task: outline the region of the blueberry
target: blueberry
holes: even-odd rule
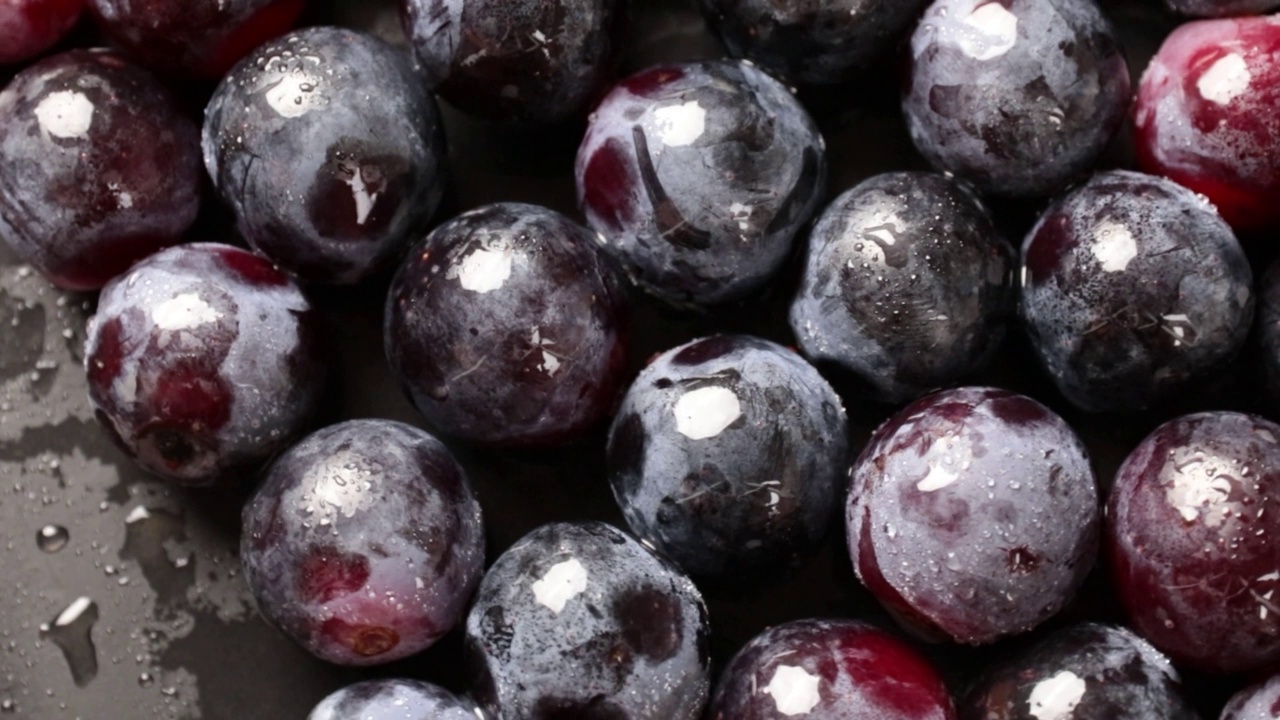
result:
[[[691,574],[721,578],[774,570],[794,562],[826,535],[847,464],[846,419],[839,397],[814,369],[793,352],[770,342],[746,336],[713,336],[673,349],[656,358],[632,384],[611,428],[608,446],[608,471],[614,494],[633,532],[669,556]]]
[[[1265,13],[1280,8],[1280,1],[1276,0],[1165,0],[1165,4],[1172,10],[1189,16],[1210,17],[1215,17]]]
[[[198,132],[167,90],[151,75],[111,50],[74,50],[45,59],[21,71],[0,93],[0,235],[20,256],[58,286],[75,290],[96,290],[139,259],[179,241],[198,215],[201,184]]]
[[[796,234],[817,208],[825,189],[825,143],[811,118],[786,87],[749,63],[717,61],[652,68],[629,78],[612,90],[594,114],[577,156],[576,175],[579,202],[591,226],[603,236],[606,250],[618,257],[638,286],[675,305],[705,306],[742,298],[761,288],[789,257]]]
[[[323,389],[325,366],[319,345],[318,316],[296,285],[262,258],[228,245],[196,244],[171,248],[148,258],[104,288],[88,326],[85,361],[91,404],[110,436],[146,470],[183,485],[207,485],[218,481],[237,482],[293,440],[313,415]]]
[[[1257,325],[1258,349],[1255,354],[1256,362],[1262,369],[1261,390],[1273,407],[1280,407],[1280,260],[1270,265],[1263,276],[1258,290],[1259,296]]]
[[[426,649],[459,622],[483,571],[484,545],[481,511],[464,473],[443,444],[427,433],[402,423],[383,420],[352,420],[314,432],[277,459],[244,511],[240,550],[246,577],[264,616],[313,655],[343,665],[374,665],[402,658]]]
[[[915,32],[911,42],[912,66],[903,104],[909,130],[919,152],[938,169],[951,172],[973,183],[983,193],[1022,197],[1050,195],[1089,171],[1125,119],[1130,100],[1130,77],[1114,31],[1093,0],[934,0]]]
[[[877,430],[853,467],[846,517],[849,549],[859,579],[906,628],[928,638],[947,638],[963,644],[982,644],[1030,630],[1057,613],[1073,596],[1094,563],[1099,536],[1099,509],[1095,481],[1084,447],[1066,423],[1041,404],[1025,396],[994,388],[961,388],[928,395],[894,415]]]
[[[0,6],[0,66],[20,62],[33,57],[52,46],[75,25],[84,8],[85,0],[15,0]]]
[[[1221,715],[1220,720],[1274,720],[1280,716],[1280,675],[1274,675],[1270,679],[1244,689],[1231,698]]]
[[[630,536],[601,522],[547,524],[524,537],[498,559],[485,577],[466,622],[467,659],[476,676],[475,695],[496,720],[695,720],[700,717],[708,695],[707,621],[705,605],[693,583]]]
[[[975,684],[961,707],[960,720],[1068,720],[1197,720],[1197,716],[1182,697],[1178,676],[1168,659],[1127,629],[1092,623],[1077,625],[1050,635],[1021,653],[994,666]]]
[[[1247,336],[1253,316],[1252,274],[1247,259],[1230,228],[1204,199],[1168,180],[1126,171],[1101,173],[1048,209],[1025,239],[1022,250],[1022,318],[1040,360],[1059,390],[1073,403],[1090,411],[1130,411],[1143,409],[1213,375],[1238,353]]]
[[[411,252],[392,283],[385,312],[386,348],[392,367],[420,412],[440,431],[472,442],[506,446],[549,446],[576,439],[612,412],[625,372],[624,328],[627,312],[625,294],[612,266],[598,251],[591,233],[557,212],[531,205],[508,203],[477,208],[439,227]]]
[[[457,697],[440,687],[421,681],[402,679],[382,679],[359,682],[334,692],[322,700],[310,713],[307,720],[473,720],[484,720],[473,703]]]
[[[1000,237],[980,201],[955,180],[933,173],[903,172],[874,176],[839,197],[821,215],[811,235],[803,282],[790,311],[791,326],[805,355],[820,365],[828,363],[859,376],[883,401],[907,401],[937,387],[951,384],[983,367],[998,346],[1015,305],[1012,247]]]
[[[223,80],[207,107],[203,139],[205,165],[221,195],[235,211],[242,234],[254,248],[305,280],[333,283],[360,282],[399,256],[413,234],[422,230],[442,199],[446,171],[445,144],[438,110],[412,71],[408,58],[380,40],[344,29],[315,28],[292,33],[257,49]]]

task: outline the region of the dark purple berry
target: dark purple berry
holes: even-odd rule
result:
[[[824,140],[809,115],[786,87],[749,63],[720,61],[652,68],[626,80],[611,91],[594,114],[577,156],[576,175],[579,202],[591,226],[602,235],[606,249],[620,260],[637,285],[672,304],[697,306],[711,305],[745,297],[763,286],[789,257],[797,232],[816,210],[824,192],[826,168]]]
[[[938,169],[951,172],[971,182],[984,193],[1021,197],[1050,195],[1088,172],[1124,121],[1130,102],[1130,76],[1113,29],[1093,0],[934,0],[916,30],[911,43],[912,64],[903,104],[909,130],[919,152]]]
[[[392,284],[386,307],[385,343],[391,364],[418,410],[441,432],[480,444],[511,446],[549,446],[576,439],[611,412],[624,379],[625,357],[623,335],[626,312],[625,292],[588,231],[557,212],[531,205],[508,203],[475,209],[439,227],[411,251]]]
[[[260,47],[224,79],[207,107],[203,140],[205,164],[218,189],[237,215],[241,232],[255,249],[306,280],[333,283],[357,283],[396,259],[414,234],[421,231],[441,201],[446,173],[445,143],[438,111],[403,53],[372,37],[336,27],[300,30]]]
[[[792,351],[767,341],[744,336],[714,336],[681,346],[659,356],[636,379],[617,414],[610,433],[608,449],[609,476],[615,496],[632,530],[693,575],[723,577],[777,571],[813,548],[828,530],[847,466],[846,418],[840,399],[814,368]]]
[[[437,686],[422,681],[402,679],[384,679],[359,682],[332,693],[319,703],[310,713],[307,720],[484,720],[473,703],[460,698]]]
[[[790,310],[790,322],[804,354],[819,365],[830,363],[861,378],[882,399],[892,402],[907,401],[937,387],[952,384],[982,367],[999,345],[1015,305],[1013,248],[999,235],[981,202],[959,183],[937,173],[903,172],[875,176],[842,195],[825,210],[811,233],[803,282]]]
[[[1263,276],[1258,291],[1259,295],[1257,325],[1258,347],[1256,354],[1256,361],[1262,370],[1261,389],[1273,407],[1280,407],[1280,261],[1272,263]]]
[[[206,485],[218,481],[237,482],[290,442],[312,416],[322,393],[325,369],[318,343],[318,318],[294,282],[260,257],[227,245],[198,244],[171,248],[146,259],[102,289],[96,315],[89,321],[85,360],[90,398],[98,417],[116,442],[148,471],[183,485]]]
[[[1217,17],[1266,13],[1280,8],[1280,1],[1276,0],[1165,0],[1165,4],[1172,10],[1186,15],[1204,17]]]
[[[0,65],[15,63],[29,59],[52,46],[75,25],[84,8],[85,0],[8,0],[0,5]]]
[[[1280,675],[1275,675],[1268,680],[1244,689],[1231,698],[1221,715],[1220,720],[1275,720],[1280,717]]]
[[[701,717],[708,693],[707,622],[705,605],[693,583],[630,536],[602,522],[548,524],[524,537],[498,559],[485,577],[466,623],[468,661],[476,677],[475,696],[496,720],[695,720]]]
[[[483,572],[484,544],[481,510],[462,470],[442,443],[423,431],[401,423],[383,420],[352,420],[317,431],[279,457],[244,510],[241,555],[247,579],[263,615],[313,655],[341,665],[375,665],[402,658],[428,648],[459,622]]]
[[[21,71],[0,94],[0,235],[24,259],[56,285],[73,290],[95,290],[145,256],[178,242],[194,221],[199,208],[201,181],[198,132],[157,79],[111,50],[74,50],[45,59]]]
[[[847,510],[848,547],[860,580],[905,627],[928,638],[944,638],[967,644],[982,644],[1032,629],[1058,612],[1072,597],[1094,564],[1099,532],[1099,507],[1094,477],[1083,445],[1063,420],[1031,398],[994,388],[962,388],[932,394],[903,409],[878,429],[854,466]]]

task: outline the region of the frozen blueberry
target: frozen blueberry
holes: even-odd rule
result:
[[[698,720],[708,696],[707,613],[699,592],[689,580],[626,533],[600,522],[548,524],[524,537],[498,559],[486,575],[466,623],[467,658],[476,678],[475,696],[497,720]]]
[[[1268,680],[1244,689],[1232,697],[1223,711],[1220,720],[1274,720],[1280,717],[1280,675],[1275,675]]]
[[[820,85],[839,83],[853,79],[876,61],[884,58],[911,28],[928,0],[837,0],[822,2],[811,0],[699,0],[707,20],[734,57],[746,57],[781,76],[803,83]]]
[[[1126,171],[1102,173],[1048,209],[1025,239],[1022,251],[1022,318],[1040,360],[1059,390],[1075,405],[1091,411],[1131,411],[1143,409],[1213,374],[1236,355],[1247,337],[1253,315],[1252,274],[1247,259],[1230,228],[1204,199],[1168,180]]]
[[[608,472],[615,496],[633,532],[669,556],[691,574],[721,578],[777,569],[798,559],[825,535],[834,513],[847,462],[846,420],[840,399],[815,369],[792,351],[764,340],[743,336],[715,336],[690,343],[660,355],[636,378],[615,418],[608,442]]]
[[[928,638],[947,638],[963,644],[982,644],[1032,629],[1058,612],[1070,600],[1094,564],[1099,535],[1099,509],[1095,480],[1083,445],[1064,421],[1033,399],[1003,390],[971,387],[940,392],[923,398],[893,416],[876,431],[853,468],[846,516],[850,554],[860,580],[906,628]]]
[[[1280,407],[1280,260],[1272,263],[1263,276],[1259,289],[1259,302],[1257,323],[1258,349],[1256,357],[1262,371],[1262,390],[1266,393],[1268,401],[1275,407]]]
[[[1265,13],[1280,8],[1280,0],[1165,0],[1166,5],[1172,10],[1189,16],[1212,17],[1230,16]]]
[[[777,720],[799,716],[807,720],[954,720],[955,714],[947,688],[927,661],[908,645],[871,625],[851,620],[802,620],[773,627],[751,640],[731,661],[718,682],[710,707],[708,720]]]
[[[934,0],[915,32],[911,42],[912,66],[903,104],[909,130],[919,152],[936,167],[971,181],[983,193],[1022,197],[1050,195],[1089,171],[1125,119],[1130,100],[1130,77],[1113,28],[1092,0]]]
[[[85,363],[90,399],[100,421],[118,444],[146,470],[183,485],[206,485],[218,481],[239,482],[293,439],[313,416],[322,392],[325,369],[319,344],[319,318],[297,286],[286,276],[257,255],[223,244],[196,244],[171,248],[150,257],[104,287],[87,331]]]
[[[484,720],[474,703],[460,698],[437,686],[421,681],[402,679],[384,679],[359,682],[330,694],[312,710],[307,720]]]
[[[392,283],[385,312],[386,347],[392,367],[416,406],[433,426],[450,435],[487,445],[542,447],[573,441],[610,414],[625,380],[624,326],[627,310],[624,288],[588,231],[557,212],[531,205],[504,203],[473,210],[439,227],[412,251]]]
[[[742,298],[763,286],[790,255],[796,234],[816,209],[824,193],[826,168],[824,140],[810,117],[786,87],[749,63],[719,61],[652,68],[628,79],[612,90],[593,115],[577,157],[576,174],[579,202],[591,226],[602,235],[607,250],[619,258],[637,285],[675,305],[705,306]]]
[[[484,544],[481,510],[461,468],[443,444],[423,431],[401,423],[383,420],[352,420],[317,431],[280,456],[244,510],[241,553],[246,578],[264,616],[311,653],[333,663],[358,666],[380,664],[412,655],[430,646],[459,622],[483,572]]]
[[[0,5],[0,65],[15,63],[29,59],[52,46],[73,27],[83,11],[85,0],[10,0]]]
[[[1118,471],[1107,509],[1107,539],[1115,591],[1127,609],[1134,627],[1151,643],[1177,661],[1209,672],[1234,673],[1266,668],[1280,662],[1280,460],[1280,426],[1260,417],[1230,412],[1212,412],[1186,416],[1161,425],[1132,452]]]
[[[596,99],[613,76],[622,52],[629,0],[400,0],[406,29],[416,51],[428,86],[455,107],[481,118],[503,124],[548,124],[582,114],[586,105]]]
[[[1199,720],[1182,696],[1179,678],[1168,659],[1127,629],[1097,624],[1082,624],[1052,634],[1019,655],[992,668],[973,687],[961,707],[960,720]]]
[[[241,232],[254,248],[305,280],[333,283],[358,283],[400,255],[413,234],[421,231],[439,204],[444,190],[446,147],[436,105],[414,75],[407,56],[375,38],[335,27],[300,30],[260,47],[224,79],[207,107],[203,139],[205,165],[217,188],[236,213]]]
[[[21,71],[0,93],[0,235],[25,260],[58,286],[75,290],[95,290],[145,256],[179,241],[195,220],[199,207],[201,184],[198,131],[157,79],[111,50],[74,50],[45,59]]]
[[[939,386],[951,384],[981,368],[997,348],[1015,308],[1013,249],[997,232],[983,205],[963,186],[943,174],[900,172],[874,176],[839,197],[821,215],[811,234],[802,285],[791,306],[790,321],[803,353],[820,366],[832,364],[859,377],[884,401],[907,401]]]

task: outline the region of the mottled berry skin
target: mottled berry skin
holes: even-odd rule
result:
[[[840,196],[823,212],[811,233],[802,284],[790,309],[790,324],[805,355],[819,365],[832,364],[861,378],[882,401],[905,402],[933,389],[953,383],[983,367],[1004,337],[1005,323],[1015,312],[1014,250],[996,231],[984,206],[965,187],[943,175],[919,172],[897,172],[872,177]]]
[[[1254,356],[1261,369],[1262,389],[1273,406],[1280,408],[1280,261],[1272,263],[1263,276],[1259,288],[1259,302],[1257,324],[1258,349]]]
[[[704,603],[692,582],[629,535],[601,522],[548,524],[530,533],[503,554],[486,574],[466,623],[467,658],[475,677],[474,695],[495,720],[695,720],[701,717],[708,693],[709,675],[706,642],[709,631]]]
[[[627,0],[400,0],[406,32],[410,37],[427,84],[452,105],[481,119],[502,124],[544,125],[583,115],[587,104],[595,100],[613,78],[624,43],[624,31],[628,13]]]
[[[915,32],[910,46],[913,60],[903,102],[908,128],[918,150],[934,166],[970,181],[983,193],[1017,197],[1047,196],[1085,174],[1095,163],[1124,120],[1130,103],[1130,76],[1113,28],[1092,0],[934,0]]]
[[[1135,146],[1140,167],[1147,172],[1165,176],[1207,197],[1236,230],[1280,229],[1280,119],[1274,110],[1280,102],[1280,18],[1273,16],[1198,21],[1184,24],[1167,37],[1145,71],[1139,85],[1134,115]]]
[[[385,315],[385,342],[391,366],[416,407],[441,432],[482,445],[540,447],[572,442],[611,413],[625,380],[624,326],[627,315],[625,292],[613,268],[599,252],[590,232],[558,213],[538,206],[504,203],[473,210],[438,227],[412,251],[391,284]]]
[[[181,74],[208,80],[220,79],[238,61],[255,48],[289,30],[305,6],[306,0],[87,0],[101,29],[128,53],[156,71],[172,75]]]
[[[7,0],[0,4],[0,65],[15,63],[34,57],[52,46],[73,27],[83,11],[85,0]]]
[[[446,149],[440,117],[433,100],[413,72],[407,56],[378,39],[341,28],[314,28],[294,32],[258,48],[224,79],[207,107],[203,136],[204,162],[217,188],[235,212],[241,232],[254,248],[304,280],[342,284],[359,283],[399,256],[414,233],[421,232],[441,201],[446,178]]]
[[[749,63],[716,61],[653,68],[627,79],[611,91],[593,115],[577,157],[576,173],[578,200],[591,226],[604,237],[605,248],[620,260],[637,285],[671,304],[703,307],[742,298],[763,286],[790,255],[795,235],[817,208],[825,190],[825,142],[807,112],[783,85]]]
[[[306,720],[483,720],[472,702],[462,699],[439,687],[422,681],[402,679],[380,679],[360,682],[341,689],[329,695],[312,710]]]
[[[751,640],[729,663],[717,684],[707,720],[785,720],[796,717],[805,720],[955,720],[955,713],[947,688],[927,661],[906,643],[868,624],[850,620],[801,620],[773,627]]]
[[[423,651],[459,623],[483,571],[484,543],[481,509],[460,466],[442,443],[420,429],[388,420],[352,420],[317,431],[279,457],[244,510],[241,551],[246,578],[263,616],[316,657],[341,665],[364,666],[389,662]]]
[[[198,131],[157,79],[111,50],[74,50],[45,59],[23,70],[0,93],[0,234],[20,256],[58,286],[73,290],[96,290],[139,259],[178,241],[195,220],[199,207],[201,180]]]
[[[1118,471],[1109,501],[1107,539],[1115,590],[1127,609],[1133,626],[1151,643],[1177,661],[1208,672],[1237,673],[1266,668],[1280,660],[1280,566],[1280,425],[1256,416],[1227,412],[1188,415],[1160,426],[1132,452]]]
[[[85,361],[90,399],[98,417],[116,442],[144,469],[178,484],[196,486],[218,482],[239,483],[295,437],[313,416],[323,389],[325,365],[319,342],[319,317],[294,282],[263,259],[237,248],[216,244],[195,244],[168,249],[144,260],[102,289],[96,314],[88,324]]]
[[[794,562],[824,537],[832,519],[848,463],[845,414],[838,396],[813,367],[792,351],[770,342],[746,336],[716,336],[689,343],[658,356],[636,379],[617,414],[608,440],[608,472],[615,496],[632,530],[695,576],[732,577],[774,570]]]
[[[922,636],[976,645],[1033,629],[1061,609],[1074,594],[1093,565],[1098,544],[1099,512],[1096,485],[1085,449],[1068,425],[1037,401],[1004,390],[973,387],[944,391],[922,398],[890,418],[875,433],[853,468],[846,518],[850,553],[860,580],[904,626]]]
[[[1219,720],[1274,720],[1280,717],[1280,675],[1275,675],[1268,680],[1242,690],[1230,699]]]
[[[1077,625],[1050,635],[1022,653],[988,670],[974,685],[960,708],[960,720],[1200,720],[1182,697],[1179,678],[1171,663],[1149,644],[1125,628],[1090,623]]]
[[[1280,9],[1280,0],[1165,0],[1166,5],[1173,11],[1189,16],[1208,17],[1236,16],[1250,14],[1258,14]]]
[[[1021,316],[1039,359],[1058,389],[1074,404],[1089,411],[1137,411],[1171,398],[1176,392],[1211,376],[1235,356],[1247,337],[1254,313],[1251,267],[1230,228],[1206,201],[1169,180],[1125,171],[1101,173],[1048,209],[1027,236],[1022,247]]]
[[[855,79],[874,61],[883,59],[910,30],[928,0],[700,0],[700,6],[708,22],[734,57],[745,57],[778,75],[802,83],[820,85],[839,83]]]

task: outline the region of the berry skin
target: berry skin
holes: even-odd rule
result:
[[[790,255],[796,234],[817,208],[824,194],[826,170],[825,143],[808,113],[783,85],[749,63],[718,61],[652,68],[626,79],[608,94],[592,117],[578,154],[575,170],[579,203],[591,227],[603,236],[605,249],[619,260],[635,283],[658,298],[678,306],[708,306],[740,299],[762,288]]]
[[[947,688],[927,661],[908,645],[889,634],[862,622],[847,620],[801,620],[773,627],[753,639],[732,659],[717,684],[707,720],[782,720],[793,716],[808,720],[955,720],[955,713]]]
[[[179,241],[197,217],[201,186],[198,132],[157,79],[111,50],[74,50],[42,60],[19,73],[0,94],[0,234],[18,254],[60,288],[96,291],[139,259]]]
[[[313,28],[295,32],[259,47],[224,79],[207,107],[203,138],[205,165],[219,192],[235,211],[241,232],[254,248],[304,280],[341,284],[358,283],[396,259],[415,233],[422,231],[442,199],[447,171],[445,141],[437,108],[403,53],[370,36],[338,28]]]
[[[1171,399],[1181,390],[1210,378],[1237,354],[1247,337],[1254,312],[1251,267],[1231,230],[1208,202],[1168,180],[1126,171],[1101,173],[1048,209],[1027,236],[1022,247],[1022,318],[1038,357],[1059,390],[1074,404],[1089,411],[1137,411]]]
[[[1280,717],[1280,675],[1274,675],[1268,680],[1244,689],[1231,698],[1221,715],[1220,720],[1274,720]]]
[[[359,682],[332,693],[319,703],[310,713],[307,720],[472,720],[483,719],[473,703],[462,699],[437,686],[421,681],[402,679],[384,679]]]
[[[1005,321],[1015,313],[1014,251],[998,234],[985,208],[964,186],[940,174],[900,172],[874,176],[837,198],[821,215],[811,234],[803,282],[790,309],[790,323],[804,354],[820,366],[831,365],[859,376],[882,401],[905,402],[940,386],[953,383],[983,367],[1003,338]]]
[[[636,379],[617,414],[608,441],[608,470],[614,494],[633,532],[671,558],[691,575],[725,578],[782,570],[812,549],[826,535],[847,466],[846,420],[840,399],[814,368],[789,349],[748,336],[714,336],[681,346],[657,357]]]
[[[846,518],[850,554],[860,580],[905,627],[928,639],[945,638],[964,644],[984,644],[1031,629],[1056,614],[1073,596],[1094,563],[1099,534],[1099,509],[1095,480],[1082,443],[1064,422],[1037,401],[1004,390],[971,387],[944,391],[922,398],[890,418],[876,431],[853,468]]]
[[[1150,642],[1179,663],[1214,673],[1235,673],[1263,669],[1280,661],[1280,615],[1275,598],[1280,595],[1280,540],[1280,426],[1260,417],[1230,412],[1212,412],[1186,416],[1161,425],[1132,452],[1118,471],[1109,501],[1107,539],[1115,591],[1127,609],[1134,627]]]
[[[912,67],[902,102],[908,128],[919,152],[939,170],[950,172],[973,184],[981,193],[1015,197],[1050,196],[1089,171],[1124,121],[1130,100],[1130,76],[1113,28],[1092,0],[934,0],[915,31],[911,44]]]
[[[475,443],[498,446],[547,447],[575,440],[611,413],[624,380],[626,354],[623,334],[627,316],[626,294],[611,265],[598,251],[592,234],[559,213],[538,206],[506,203],[478,208],[440,226],[413,249],[391,284],[385,315],[385,343],[391,366],[420,413],[441,432]]]
[[[1208,20],[1186,23],[1167,37],[1140,80],[1134,117],[1138,163],[1144,171],[1169,178],[1207,197],[1239,232],[1280,228],[1280,120],[1274,110],[1280,100],[1280,19],[1274,16]]]
[[[1280,261],[1272,263],[1263,276],[1258,289],[1259,293],[1257,327],[1258,346],[1254,356],[1256,364],[1261,370],[1261,389],[1271,407],[1280,407]]]
[[[1266,13],[1280,8],[1280,0],[1165,0],[1165,4],[1173,11],[1189,16],[1208,17],[1219,17]]]
[[[524,537],[496,561],[482,582],[466,624],[467,657],[475,678],[474,695],[495,720],[698,720],[708,696],[707,619],[705,606],[693,583],[629,535],[601,522],[547,524]]]
[[[83,11],[85,0],[7,0],[0,4],[0,66],[16,63],[32,58],[51,47],[73,27]]]
[[[323,390],[325,366],[319,344],[319,318],[296,285],[262,258],[229,245],[195,244],[171,248],[148,258],[103,288],[96,313],[88,324],[85,361],[90,399],[97,416],[110,435],[142,468],[175,483],[194,486],[239,482],[292,440],[313,416]]]
[[[459,622],[483,571],[484,544],[481,511],[462,470],[442,443],[423,431],[401,423],[383,420],[352,420],[317,431],[280,456],[244,510],[241,552],[246,578],[264,616],[316,657],[341,665],[364,666],[390,662],[425,650]]]

